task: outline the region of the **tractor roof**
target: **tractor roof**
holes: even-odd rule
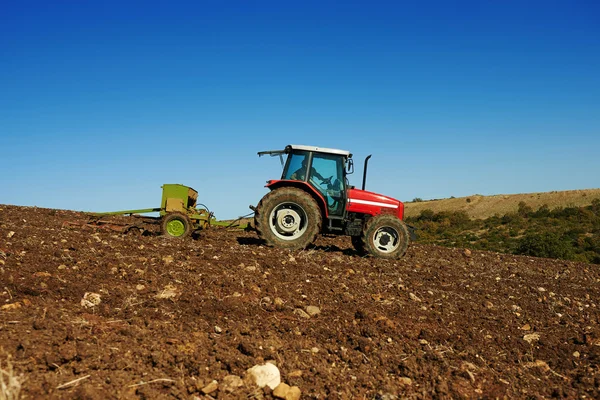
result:
[[[282,155],[289,153],[294,150],[308,151],[315,152],[330,154],[334,154],[343,156],[347,158],[351,158],[353,156],[350,152],[343,150],[328,148],[312,146],[300,145],[288,145],[282,150],[262,151],[257,153],[260,156],[266,155],[275,156],[279,156],[282,160]]]
[[[300,145],[287,145],[286,148],[286,153],[288,149],[295,150],[300,150],[317,152],[333,154],[342,155],[346,157],[350,157],[352,156],[350,152],[343,150],[328,148],[312,146]]]

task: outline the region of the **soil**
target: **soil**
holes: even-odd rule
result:
[[[302,398],[339,399],[452,398],[600,398],[600,272],[595,265],[413,244],[403,259],[391,260],[358,257],[348,237],[320,237],[312,249],[292,252],[264,246],[251,231],[211,228],[195,238],[172,240],[151,231],[141,235],[63,226],[66,221],[87,221],[86,214],[68,211],[0,205],[0,368],[8,373],[10,365],[21,385],[20,398],[138,399],[277,398],[269,386],[261,389],[245,378],[247,369],[271,360],[279,369],[282,381],[301,390]]]

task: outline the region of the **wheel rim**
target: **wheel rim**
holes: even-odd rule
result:
[[[269,217],[271,231],[280,239],[285,240],[294,240],[302,236],[307,228],[307,217],[306,213],[302,207],[295,203],[282,203],[273,209]]]
[[[170,221],[169,221],[166,226],[166,230],[169,235],[176,237],[182,236],[185,232],[186,228],[184,222],[178,219],[174,219]]]
[[[399,236],[398,232],[392,227],[385,226],[378,229],[374,234],[373,239],[373,243],[376,248],[380,251],[384,253],[390,253],[397,249],[400,243]]]

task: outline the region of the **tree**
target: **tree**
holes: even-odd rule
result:
[[[545,232],[541,234],[531,233],[524,236],[519,242],[515,253],[530,256],[552,258],[568,259],[572,258],[572,252],[571,243],[552,232]]]

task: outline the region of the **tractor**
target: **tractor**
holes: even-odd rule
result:
[[[403,222],[404,206],[399,200],[365,190],[366,176],[369,155],[365,160],[362,191],[349,184],[347,176],[355,171],[351,153],[343,150],[301,145],[287,145],[284,150],[262,151],[257,155],[279,156],[283,169],[281,179],[267,181],[266,187],[270,190],[253,209],[255,213],[254,224],[259,237],[268,245],[294,250],[303,249],[315,241],[318,234],[350,235],[354,248],[362,255],[369,255],[390,259],[401,258],[407,250],[410,240],[414,238],[414,230]]]

